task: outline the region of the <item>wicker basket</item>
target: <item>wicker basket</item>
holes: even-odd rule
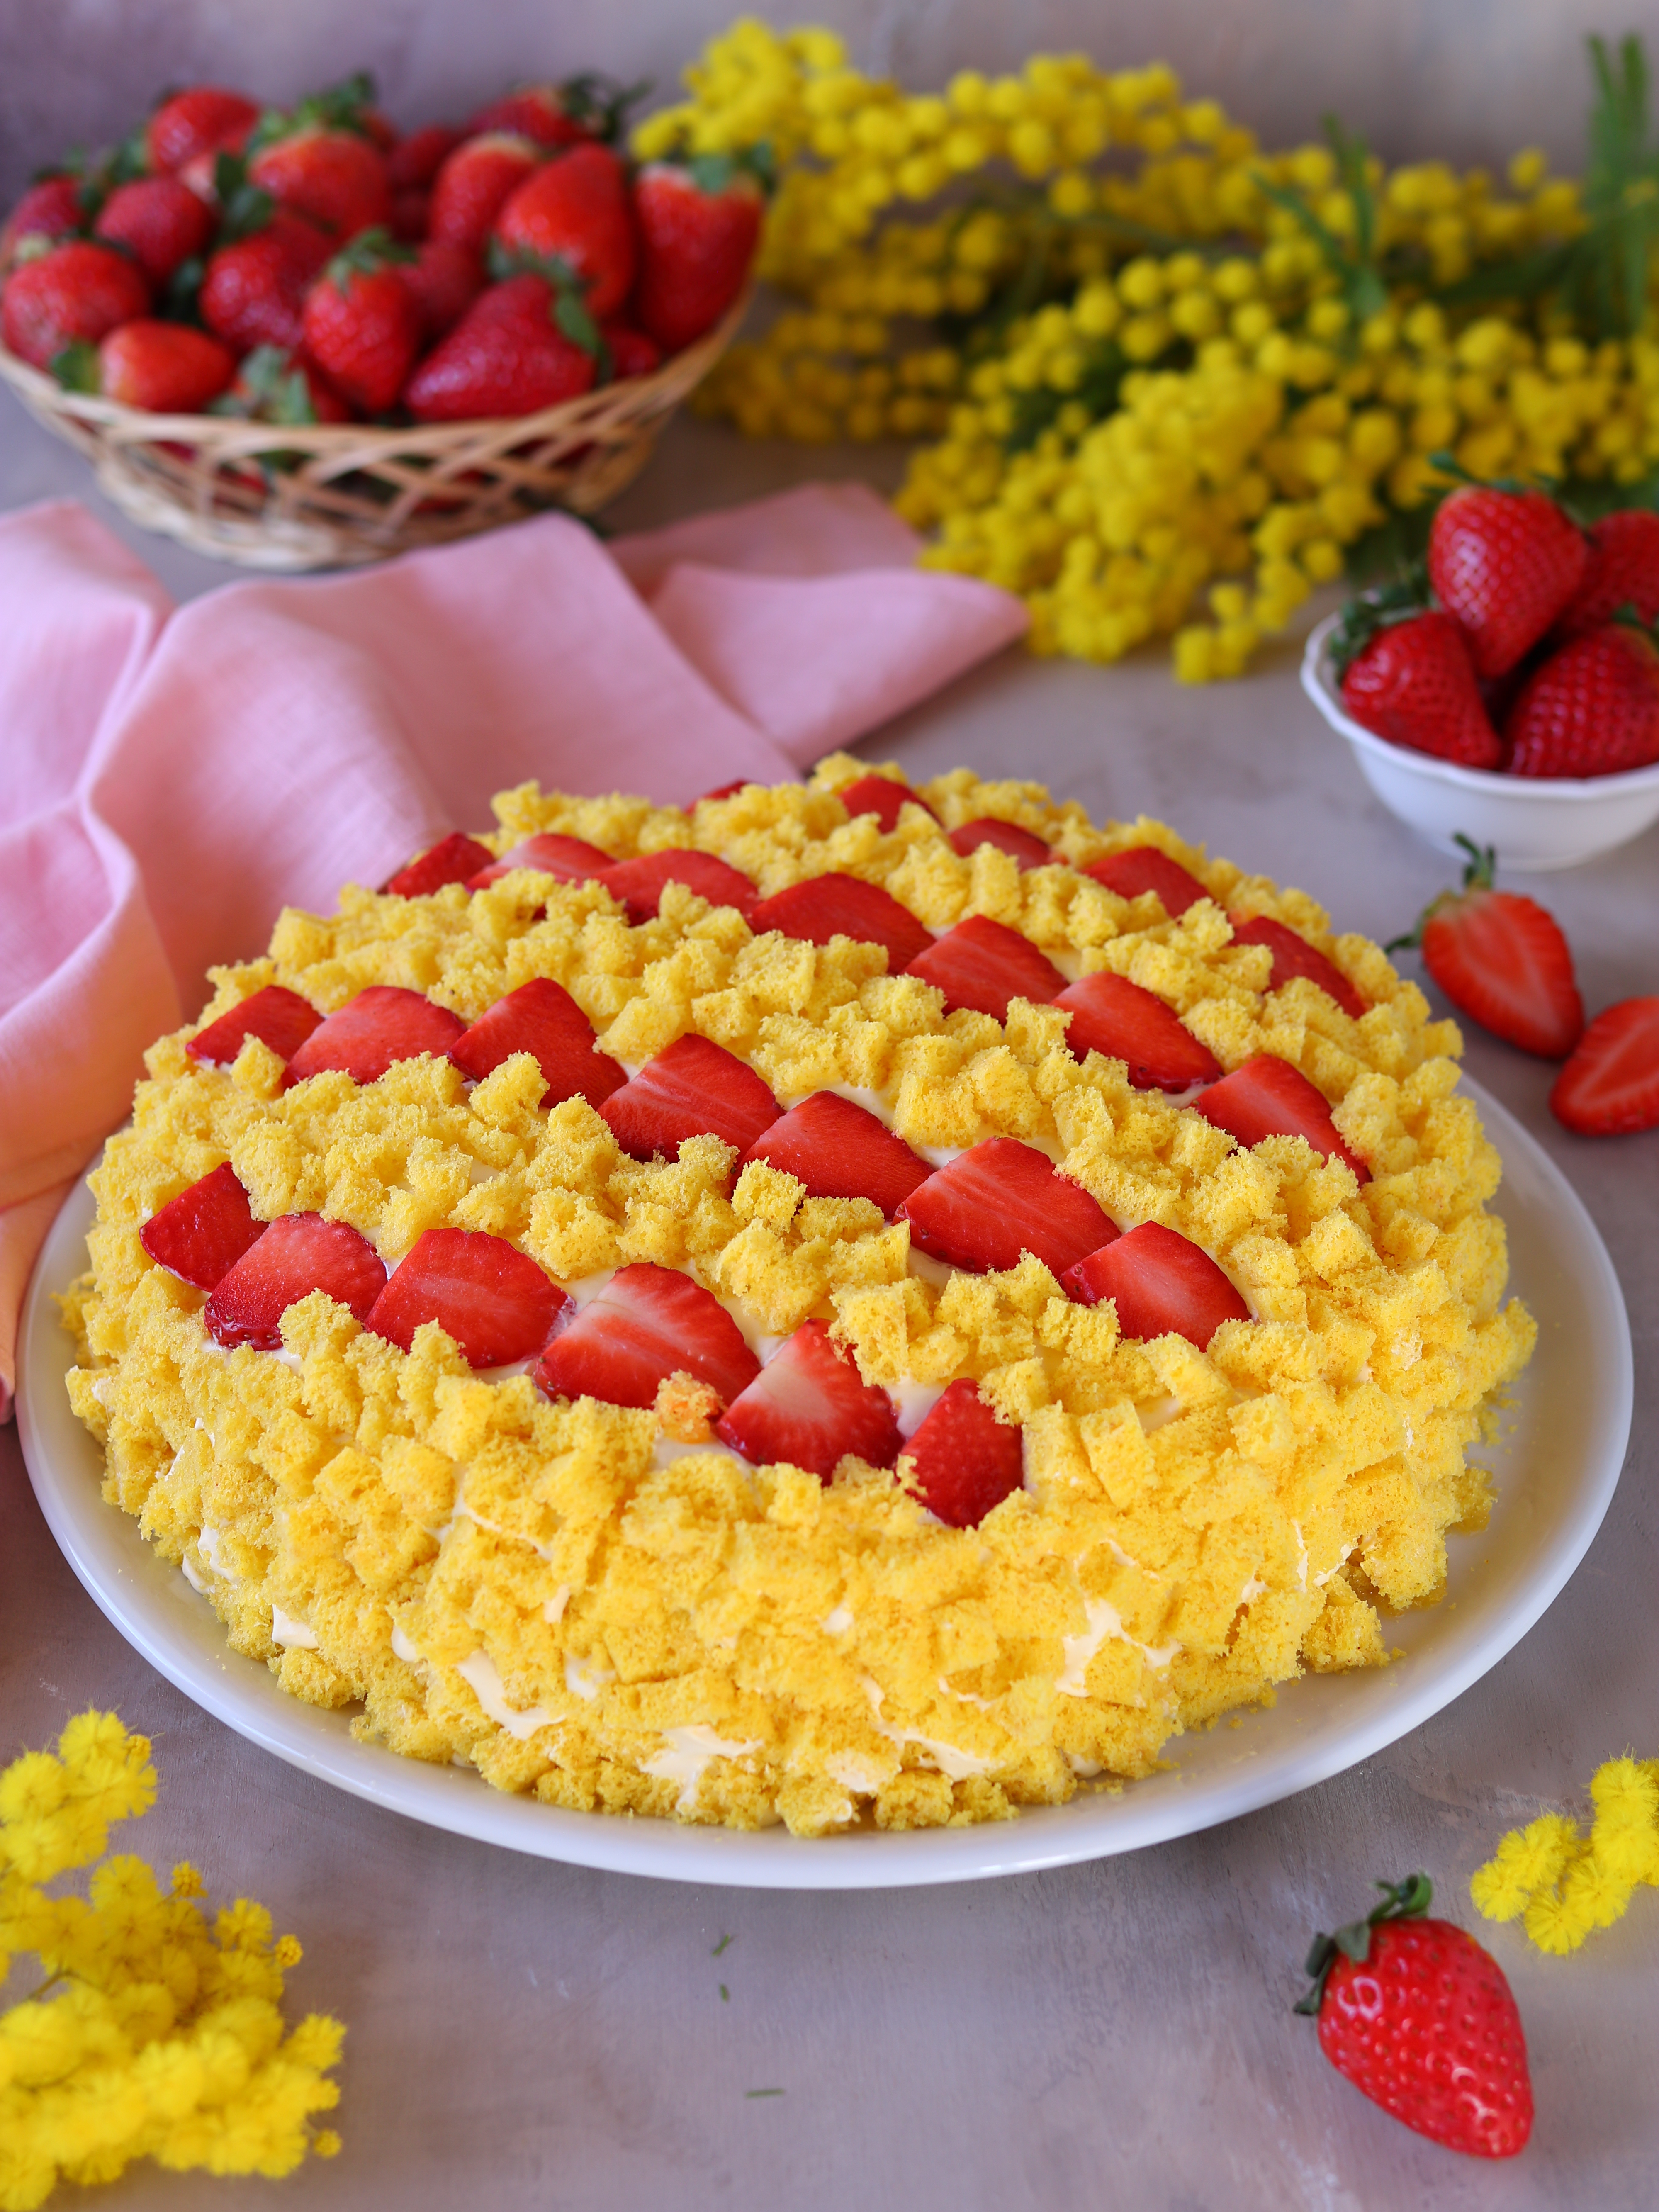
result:
[[[712,331],[648,375],[616,383],[530,416],[396,428],[367,425],[287,427],[210,415],[161,416],[66,391],[0,346],[0,374],[38,420],[92,460],[100,487],[131,520],[210,555],[258,568],[290,571],[368,563],[417,547],[455,539],[555,507],[591,514],[626,486],[646,464],[660,424],[720,357],[735,333],[748,305],[747,291]],[[258,457],[281,451],[283,465],[264,465]]]

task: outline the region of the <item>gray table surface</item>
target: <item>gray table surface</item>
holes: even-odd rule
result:
[[[1659,1898],[1643,1892],[1621,1925],[1566,1962],[1540,1957],[1513,1930],[1476,1923],[1511,1979],[1528,2033],[1539,2118],[1527,2154],[1500,2167],[1455,2158],[1385,2118],[1322,2063],[1310,2025],[1289,2012],[1310,1931],[1359,1910],[1370,1877],[1427,1867],[1451,1916],[1474,1923],[1466,1884],[1504,1828],[1579,1793],[1597,1762],[1626,1748],[1659,1754],[1656,1611],[1659,1394],[1650,1358],[1659,1317],[1659,1133],[1594,1145],[1561,1131],[1546,1110],[1550,1069],[1472,1032],[1466,1062],[1559,1161],[1595,1218],[1623,1282],[1638,1346],[1635,1436],[1617,1498],[1589,1557],[1542,1621],[1499,1666],[1429,1724],[1340,1778],[1262,1813],[1155,1850],[1023,1879],[889,1893],[808,1894],[710,1889],[562,1868],[433,1832],[331,1790],[252,1747],[196,1709],[121,1642],[58,1556],[30,1493],[13,1426],[0,1436],[0,1741],[40,1746],[89,1702],[111,1706],[154,1738],[161,1795],[130,1844],[161,1868],[188,1853],[219,1897],[256,1895],[306,1942],[290,2007],[335,2010],[348,2024],[337,2160],[305,2167],[282,2199],[320,2209],[748,2207],[1137,2207],[1137,2212],[1220,2212],[1220,2208],[1651,2207],[1658,2142]],[[956,764],[1038,775],[1099,816],[1156,812],[1218,851],[1311,890],[1343,927],[1390,937],[1449,878],[1449,866],[1382,810],[1298,691],[1290,645],[1243,684],[1180,690],[1158,651],[1109,671],[1008,654],[874,736],[862,750],[920,778]],[[1589,1007],[1659,986],[1659,831],[1588,869],[1530,881],[1570,933]],[[720,429],[682,423],[610,520],[641,527],[819,473],[891,477],[893,456],[743,446]],[[0,507],[68,492],[109,515],[80,463],[0,401]],[[135,2169],[97,2200],[129,2211],[269,2203],[267,2185]],[[182,597],[232,573],[116,523]]]

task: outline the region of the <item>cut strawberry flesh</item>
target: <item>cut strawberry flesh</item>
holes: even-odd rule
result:
[[[799,1179],[810,1198],[870,1199],[890,1219],[901,1202],[933,1171],[908,1145],[870,1110],[834,1092],[813,1092],[778,1119],[750,1146],[739,1167],[758,1159]]]
[[[611,856],[584,840],[554,833],[540,833],[521,842],[498,860],[486,854],[483,866],[468,878],[468,887],[476,891],[498,881],[518,868],[532,869],[565,883],[601,879],[613,864]]]
[[[1357,1020],[1365,1012],[1365,1004],[1352,986],[1328,958],[1289,926],[1263,915],[1247,919],[1229,915],[1235,944],[1267,946],[1273,956],[1268,991],[1277,991],[1299,975],[1320,987],[1346,1013]]]
[[[1043,840],[1018,824],[991,817],[978,817],[947,833],[949,842],[959,855],[969,858],[981,845],[990,844],[1013,858],[1022,871],[1050,864],[1054,855]]]
[[[850,1453],[876,1467],[892,1467],[902,1445],[894,1407],[886,1390],[863,1382],[854,1358],[834,1344],[822,1319],[804,1322],[736,1398],[714,1426],[718,1437],[755,1464],[785,1462],[829,1480],[841,1459]]]
[[[465,884],[480,870],[492,866],[495,857],[482,843],[455,831],[409,862],[382,885],[382,893],[409,897],[428,895],[452,883]]]
[[[889,975],[897,975],[933,941],[932,933],[883,888],[843,873],[829,873],[799,883],[757,903],[748,916],[750,929],[757,935],[771,931],[825,946],[837,936],[883,945],[887,950]]]
[[[1024,1251],[1030,1251],[1058,1279],[1069,1267],[1116,1235],[1115,1227],[1087,1191],[1057,1173],[1045,1154],[1013,1139],[994,1138],[967,1150],[934,1173],[904,1200],[896,1217],[909,1221],[913,1244],[938,1259],[973,1273],[1015,1268]]]
[[[190,1038],[185,1048],[191,1057],[207,1063],[227,1064],[234,1061],[247,1036],[255,1036],[286,1060],[322,1023],[323,1017],[306,999],[283,986],[265,986]]]
[[[1128,901],[1151,891],[1157,894],[1169,918],[1176,919],[1193,904],[1211,895],[1196,878],[1159,848],[1149,846],[1129,848],[1101,857],[1088,864],[1082,872]]]
[[[398,987],[370,985],[337,1012],[325,1018],[291,1056],[285,1077],[285,1088],[325,1071],[342,1070],[361,1085],[376,1081],[395,1062],[427,1054],[446,1056],[465,1032],[465,1024],[453,1012],[419,993]]]
[[[702,793],[694,805],[720,801],[736,795],[747,787],[752,780],[740,777],[731,781]]]
[[[896,824],[902,807],[907,802],[916,805],[937,820],[935,811],[905,783],[878,775],[869,775],[854,781],[837,794],[851,817],[874,814],[884,834],[891,832]]]
[[[435,1321],[455,1342],[473,1369],[496,1367],[531,1358],[544,1346],[561,1312],[573,1303],[534,1261],[503,1239],[483,1232],[445,1227],[425,1231],[378,1293],[364,1327],[407,1352],[418,1327]]]
[[[622,1148],[637,1159],[648,1160],[659,1153],[672,1160],[685,1138],[712,1133],[744,1153],[780,1115],[778,1103],[759,1075],[726,1049],[697,1034],[687,1033],[645,1065],[637,1074],[604,1100],[599,1108]]]
[[[371,1245],[353,1228],[310,1212],[279,1217],[222,1278],[210,1296],[203,1315],[210,1334],[222,1346],[276,1349],[281,1345],[280,1321],[289,1308],[319,1289],[365,1322],[386,1281],[386,1267]]]
[[[594,1030],[571,994],[551,979],[536,978],[498,1000],[466,1030],[450,1051],[450,1057],[473,1081],[480,1081],[515,1054],[530,1053],[538,1060],[548,1085],[538,1103],[545,1110],[577,1094],[596,1107],[628,1081],[625,1071],[614,1060],[597,1051]]]
[[[756,904],[759,894],[752,880],[714,855],[690,848],[673,848],[609,865],[602,878],[608,891],[627,907],[629,921],[635,926],[657,916],[662,893],[669,883],[680,883],[715,907],[731,907],[747,916]]]
[[[650,1408],[662,1382],[677,1372],[689,1372],[728,1402],[738,1396],[760,1371],[760,1364],[732,1316],[714,1296],[689,1276],[652,1262],[638,1262],[622,1267],[597,1295],[577,1311],[546,1346],[534,1376],[538,1385],[550,1398],[589,1396],[620,1406]]]
[[[1066,1271],[1060,1286],[1076,1302],[1091,1306],[1110,1298],[1115,1304],[1121,1334],[1125,1337],[1148,1340],[1170,1333],[1179,1334],[1204,1351],[1222,1322],[1251,1318],[1246,1302],[1218,1264],[1192,1241],[1160,1224],[1150,1222],[1127,1231]]]
[[[1549,912],[1522,894],[1476,888],[1435,903],[1422,927],[1424,963],[1435,981],[1462,1012],[1504,1040],[1544,1058],[1562,1059],[1577,1044],[1585,1024],[1570,945]]]
[[[1631,1133],[1659,1126],[1659,994],[1627,999],[1604,1010],[1587,1027],[1552,1090],[1549,1103],[1559,1120],[1575,1132],[1589,1136]]]
[[[1091,1050],[1124,1062],[1131,1084],[1136,1088],[1180,1091],[1196,1082],[1212,1082],[1221,1075],[1220,1063],[1160,998],[1123,976],[1099,970],[1062,990],[1052,1004],[1072,1013],[1066,1036],[1068,1048],[1079,1061]]]
[[[1325,1158],[1345,1160],[1362,1184],[1370,1180],[1370,1170],[1338,1133],[1326,1098],[1300,1071],[1277,1055],[1257,1055],[1199,1095],[1192,1109],[1233,1136],[1243,1147],[1250,1148],[1273,1135],[1300,1136]]]
[[[909,963],[904,972],[938,988],[943,992],[947,1013],[966,1009],[988,1014],[1006,1022],[1010,1002],[1018,997],[1036,1004],[1051,1003],[1066,987],[1066,976],[1018,932],[981,915],[963,921],[935,940]]]
[[[252,1217],[246,1191],[228,1161],[166,1203],[141,1227],[140,1243],[149,1257],[176,1277],[210,1292],[264,1233],[266,1224]]]
[[[975,1527],[1002,1500],[1023,1486],[1022,1431],[1000,1420],[971,1380],[959,1379],[951,1382],[902,1447],[902,1456],[913,1463],[915,1485],[924,1504],[939,1520],[954,1528]]]

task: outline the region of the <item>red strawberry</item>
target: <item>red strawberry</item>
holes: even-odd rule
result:
[[[748,915],[750,928],[757,936],[770,931],[826,946],[837,936],[883,945],[887,950],[889,975],[897,975],[933,941],[932,933],[884,890],[863,879],[839,873],[829,873],[799,882],[760,902]]]
[[[832,1343],[825,1322],[813,1318],[800,1326],[740,1394],[733,1399],[715,1426],[716,1436],[756,1465],[785,1461],[829,1480],[841,1459],[850,1453],[877,1467],[892,1467],[902,1445],[892,1402],[885,1390],[863,1382],[853,1357]]]
[[[951,1383],[902,1448],[902,1460],[911,1462],[915,1486],[927,1509],[950,1527],[975,1527],[1003,1499],[1022,1486],[1024,1468],[1021,1429],[1004,1422],[981,1395],[975,1382],[963,1377]]]
[[[196,1033],[186,1043],[187,1054],[204,1063],[227,1065],[234,1060],[247,1036],[258,1037],[286,1060],[322,1022],[323,1016],[302,996],[280,985],[268,985],[253,993],[240,1004]]]
[[[1065,975],[1034,945],[1017,931],[982,915],[973,915],[939,937],[909,963],[904,972],[942,990],[947,1013],[967,1009],[990,1014],[999,1021],[1006,1021],[1010,1002],[1018,996],[1035,1004],[1050,1004],[1066,987]]]
[[[0,311],[0,331],[9,351],[34,368],[47,368],[58,355],[77,340],[94,345],[118,325],[148,314],[150,302],[145,281],[135,261],[106,245],[71,239],[14,269],[6,280]]]
[[[515,189],[540,165],[544,156],[535,143],[520,135],[492,132],[465,140],[443,161],[432,185],[428,234],[482,252],[502,205]]]
[[[210,1291],[264,1233],[266,1224],[252,1216],[246,1191],[228,1161],[167,1202],[141,1227],[139,1242],[150,1258],[179,1279]]]
[[[397,987],[369,986],[324,1020],[300,1046],[289,1061],[284,1088],[325,1071],[342,1070],[360,1085],[375,1082],[395,1062],[423,1055],[446,1056],[466,1028],[457,1015],[419,993]]]
[[[1341,1159],[1352,1169],[1361,1185],[1370,1180],[1369,1169],[1338,1133],[1324,1095],[1297,1068],[1276,1055],[1261,1054],[1200,1093],[1191,1109],[1232,1135],[1242,1147],[1252,1148],[1271,1135],[1299,1136],[1326,1159]]]
[[[1659,658],[1649,633],[1621,623],[1610,623],[1571,640],[1528,677],[1504,721],[1512,775],[1536,777],[1590,777],[1626,771],[1659,760]]]
[[[1373,629],[1368,641],[1348,659],[1340,679],[1344,706],[1355,721],[1392,743],[1472,769],[1492,769],[1498,767],[1502,750],[1479,688],[1465,635],[1449,614],[1424,611]]]
[[[1435,596],[1466,633],[1477,675],[1498,677],[1511,667],[1546,634],[1578,593],[1589,553],[1583,534],[1560,507],[1539,490],[1509,491],[1486,485],[1465,485],[1451,492],[1436,512],[1429,538],[1428,571]]]
[[[617,382],[653,374],[661,363],[662,353],[653,340],[626,323],[612,319],[601,325],[601,335],[610,356],[611,380]]]
[[[149,169],[162,173],[174,173],[195,156],[243,143],[260,118],[258,104],[241,94],[217,87],[199,84],[177,92],[164,100],[153,112],[144,131]]]
[[[715,907],[732,907],[747,917],[759,897],[752,880],[715,856],[690,848],[672,848],[611,864],[601,878],[612,896],[626,906],[629,921],[635,927],[657,916],[663,891],[670,882],[682,884]]]
[[[1122,976],[1103,970],[1090,975],[1063,989],[1051,1003],[1072,1014],[1066,1034],[1067,1048],[1079,1061],[1091,1050],[1123,1061],[1133,1086],[1179,1091],[1196,1082],[1213,1082],[1223,1071],[1212,1053],[1157,995]]]
[[[490,860],[488,866],[468,879],[468,888],[477,890],[520,868],[530,868],[553,877],[557,882],[604,881],[605,873],[614,864],[610,855],[583,840],[553,833],[538,833],[514,846],[500,860]]]
[[[900,1137],[866,1108],[832,1091],[819,1091],[808,1096],[772,1124],[750,1145],[739,1166],[758,1158],[799,1180],[810,1198],[871,1199],[890,1219],[898,1206],[932,1170]]]
[[[1352,1018],[1358,1019],[1365,1012],[1365,1003],[1334,964],[1295,930],[1263,915],[1247,918],[1229,915],[1235,944],[1267,946],[1273,957],[1267,990],[1279,990],[1296,976],[1303,976],[1321,988]]]
[[[210,258],[199,296],[203,319],[215,334],[241,352],[268,345],[292,350],[301,343],[303,304],[309,286],[330,256],[327,236],[303,217],[279,210],[264,228],[216,250]]]
[[[217,338],[179,323],[140,317],[118,325],[96,349],[78,341],[55,357],[52,372],[67,389],[92,392],[131,407],[159,413],[198,413],[228,388],[236,373],[236,357]]]
[[[1061,1288],[1075,1301],[1091,1306],[1107,1299],[1114,1301],[1122,1336],[1148,1340],[1170,1333],[1180,1334],[1203,1351],[1224,1321],[1250,1319],[1249,1306],[1218,1265],[1194,1243],[1159,1224],[1146,1223],[1128,1231],[1078,1263],[1061,1278]]]
[[[298,425],[343,422],[351,419],[351,410],[313,362],[279,345],[260,344],[244,356],[230,392],[214,410],[271,423]]]
[[[106,200],[94,227],[96,236],[128,248],[153,287],[163,284],[184,262],[204,251],[213,231],[213,214],[202,200],[175,178],[158,175],[118,185]]]
[[[486,105],[471,118],[467,126],[468,136],[489,132],[507,132],[520,135],[544,148],[553,149],[570,146],[592,135],[581,118],[567,105],[565,88],[556,83],[526,84]]]
[[[1580,586],[1557,625],[1557,636],[1565,639],[1597,629],[1626,606],[1632,607],[1644,624],[1659,620],[1659,514],[1649,507],[1619,510],[1605,516],[1589,530],[1588,559]]]
[[[641,171],[633,196],[640,241],[640,269],[633,309],[641,326],[670,354],[678,351],[717,324],[743,291],[758,243],[764,210],[763,195],[755,178],[723,155],[697,158],[685,167],[656,162]]]
[[[428,237],[420,243],[415,261],[404,266],[400,273],[416,301],[424,341],[440,337],[453,327],[483,289],[486,280],[482,260],[476,249]]]
[[[57,239],[71,234],[83,228],[87,211],[82,200],[82,180],[76,175],[65,173],[41,179],[27,187],[0,231],[0,270],[10,268],[21,241],[28,238]]]
[[[1583,1029],[1583,1012],[1569,945],[1554,918],[1528,896],[1493,889],[1495,854],[1460,836],[1457,841],[1470,854],[1461,891],[1443,893],[1425,910],[1413,933],[1390,944],[1389,951],[1419,943],[1429,973],[1456,1006],[1495,1035],[1543,1058],[1560,1059],[1573,1049]]]
[[[538,1385],[550,1398],[590,1396],[612,1404],[642,1408],[653,1406],[660,1382],[676,1372],[689,1372],[729,1402],[760,1372],[758,1361],[727,1310],[690,1276],[651,1262],[625,1266],[548,1342],[534,1376]]]
[[[473,1369],[497,1367],[532,1358],[544,1347],[558,1316],[572,1302],[533,1260],[502,1238],[483,1232],[444,1226],[424,1231],[380,1291],[364,1322],[365,1328],[408,1352],[417,1328],[434,1321],[452,1338]]]
[[[209,1297],[203,1318],[213,1340],[229,1349],[245,1344],[265,1350],[279,1348],[281,1316],[291,1306],[319,1289],[350,1310],[360,1322],[366,1321],[386,1281],[386,1268],[373,1247],[354,1228],[311,1212],[279,1217],[217,1282]]]
[[[1550,1108],[1567,1127],[1587,1136],[1630,1133],[1659,1126],[1659,995],[1629,998],[1606,1009],[1588,1025],[1559,1076],[1550,1095]]]
[[[1421,1873],[1401,1884],[1377,1883],[1385,1898],[1365,1920],[1316,1938],[1305,1964],[1315,1984],[1294,2009],[1317,2017],[1320,2045],[1328,2060],[1370,2099],[1412,2129],[1454,2150],[1486,2158],[1511,2157],[1525,2148],[1534,2113],[1524,2034],[1514,1997],[1499,1966],[1463,1929],[1426,1916],[1433,1886]]]
[[[895,830],[903,805],[911,803],[937,821],[936,811],[903,781],[872,773],[853,781],[837,793],[849,817],[874,815],[884,835]]]
[[[395,191],[430,186],[445,161],[469,134],[447,124],[430,124],[409,133],[386,154],[388,182]]]
[[[902,1201],[895,1218],[909,1221],[913,1244],[939,1260],[973,1273],[1015,1268],[1024,1252],[1030,1250],[1056,1278],[1117,1235],[1115,1226],[1087,1190],[1056,1172],[1047,1155],[1013,1139],[998,1137],[973,1146],[933,1173]]]
[[[543,164],[517,186],[501,209],[494,227],[494,240],[510,256],[522,256],[538,264],[556,261],[568,271],[583,293],[585,305],[594,318],[603,319],[620,309],[633,287],[637,250],[624,169],[615,153],[596,143],[586,143]]]
[[[1081,872],[1130,902],[1149,891],[1157,894],[1169,919],[1177,918],[1199,900],[1212,896],[1197,878],[1159,848],[1146,846],[1124,849],[1098,858],[1085,866]]]
[[[386,413],[398,398],[422,341],[422,312],[398,264],[413,257],[383,228],[364,230],[331,259],[307,296],[302,318],[304,344],[347,400],[370,416]]]
[[[565,336],[556,319],[557,295],[549,280],[527,272],[487,288],[474,301],[458,324],[416,368],[404,389],[404,402],[418,422],[526,416],[575,397],[592,388],[596,373],[593,355]]]
[[[392,200],[385,157],[370,139],[356,130],[333,127],[321,122],[304,122],[254,147],[248,158],[247,179],[289,210],[307,217],[337,240],[349,240],[367,228],[388,225]]]
[[[720,1046],[696,1033],[686,1033],[649,1061],[599,1108],[623,1150],[637,1159],[648,1160],[659,1153],[673,1159],[684,1139],[710,1133],[744,1153],[779,1116],[780,1109],[767,1085],[751,1068]]]
[[[400,242],[417,245],[426,239],[430,215],[430,193],[428,189],[412,187],[393,191],[389,226],[392,236]]]
[[[978,817],[949,832],[949,842],[958,854],[968,858],[981,845],[989,843],[1014,859],[1021,871],[1051,864],[1054,856],[1043,840],[1018,824],[993,817]]]
[[[628,1080],[624,1069],[597,1049],[592,1027],[570,993],[552,980],[537,977],[499,1000],[467,1029],[451,1050],[450,1057],[472,1080],[481,1080],[514,1054],[529,1053],[536,1058],[548,1083],[538,1105],[546,1109],[577,1094],[596,1108]]]
[[[749,787],[750,779],[738,777],[706,792],[696,800],[693,802],[694,805],[722,800],[736,795]]]
[[[418,855],[388,878],[381,887],[382,894],[411,897],[428,895],[450,884],[465,883],[478,872],[495,866],[494,855],[483,845],[461,833],[453,832]]]

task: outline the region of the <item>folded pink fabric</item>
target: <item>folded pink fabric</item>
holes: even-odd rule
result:
[[[176,610],[154,575],[78,504],[54,502],[0,519],[0,1412],[9,1407],[16,1316],[33,1255],[76,1173],[128,1110],[144,1046],[204,1002],[206,965],[259,951],[283,903],[330,910],[343,882],[375,883],[446,830],[486,823],[490,793],[528,779],[586,794],[631,790],[673,804],[739,776],[777,781],[874,727],[1021,635],[1020,604],[980,582],[915,570],[915,539],[875,495],[860,486],[807,488],[611,545],[556,515],[364,571],[307,580],[237,581]]]

